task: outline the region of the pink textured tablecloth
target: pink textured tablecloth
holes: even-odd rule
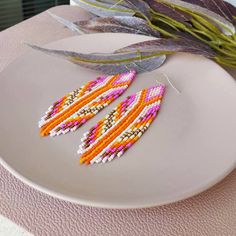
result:
[[[41,193],[27,186],[18,180],[2,167],[0,165],[0,214],[4,215],[16,223],[22,226],[35,235],[54,235],[58,236],[77,235],[96,235],[100,236],[111,235],[127,235],[131,236],[136,235],[163,235],[167,236],[172,235],[212,235],[216,236],[231,235],[236,235],[236,171],[234,171],[224,180],[209,190],[199,195],[187,200],[169,205],[147,209],[133,210],[111,210],[91,208],[73,204],[56,199]],[[74,35],[74,34],[59,24],[46,13],[43,13],[35,17],[17,25],[0,33],[0,72],[18,56],[27,51],[26,47],[22,47],[22,42],[26,41],[40,45]],[[50,10],[59,15],[72,20],[84,18],[88,15],[77,7],[61,6]]]

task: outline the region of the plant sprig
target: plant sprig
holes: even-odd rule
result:
[[[157,38],[161,38],[158,45],[158,49],[157,57],[161,54],[170,54],[182,51],[201,55],[212,58],[218,63],[229,67],[236,68],[236,31],[235,27],[236,23],[236,7],[222,0],[218,0],[218,5],[215,4],[215,0],[195,0],[194,5],[192,0],[98,0],[75,0],[80,6],[100,17],[85,21],[75,22],[69,22],[56,16],[56,19],[68,27],[78,32],[84,32],[88,33],[95,32],[120,32],[140,34],[152,36]],[[148,45],[150,51],[157,49],[155,42]],[[140,61],[145,60],[145,57],[141,57]],[[114,53],[113,57],[118,56]],[[189,49],[192,44],[192,50]],[[161,48],[166,50],[159,50]]]

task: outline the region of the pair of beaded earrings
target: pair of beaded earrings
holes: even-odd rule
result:
[[[142,135],[149,127],[152,122],[157,115],[164,92],[165,86],[162,84],[142,90],[129,96],[114,108],[111,112],[85,133],[78,151],[81,156],[80,163],[91,164],[110,161],[116,157],[122,156]],[[80,127],[87,121],[125,92],[136,76],[136,72],[132,71],[126,73],[109,76],[102,76],[93,81],[89,82],[83,86],[66,95],[49,107],[46,113],[39,122],[40,134],[43,136],[55,136],[77,130]]]

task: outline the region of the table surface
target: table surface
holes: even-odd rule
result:
[[[99,235],[156,235],[154,236],[163,235],[212,235],[216,236],[231,235],[236,235],[236,169],[221,182],[207,191],[189,199],[176,203],[164,206],[145,209],[129,210],[111,210],[86,207],[62,201],[46,195],[27,186],[13,176],[0,165],[0,214],[6,217],[29,231],[35,235]],[[0,33],[0,72],[16,58],[29,50],[23,46],[23,42],[29,42],[41,45],[67,37],[76,35],[58,23],[45,12],[32,18],[6,30]],[[88,18],[87,13],[75,6],[61,6],[50,9],[52,12],[73,21]],[[236,78],[235,70],[229,72]]]

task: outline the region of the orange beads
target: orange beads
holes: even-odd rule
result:
[[[88,120],[95,116],[98,112],[108,105],[122,94],[129,86],[137,74],[133,71],[130,72],[112,76],[102,77],[98,77],[96,80],[88,82],[88,83],[80,88],[73,91],[54,103],[52,106],[50,106],[45,115],[39,122],[40,132],[41,136],[46,136],[48,135],[53,136],[67,133],[67,132],[76,130]]]
[[[105,117],[87,132],[82,140],[78,153],[82,154],[81,156],[80,163],[90,164],[110,161],[116,157],[122,156],[142,135],[148,128],[150,124],[156,116],[160,106],[161,99],[164,93],[164,85],[159,85],[148,89],[145,89],[128,97],[122,102]]]

